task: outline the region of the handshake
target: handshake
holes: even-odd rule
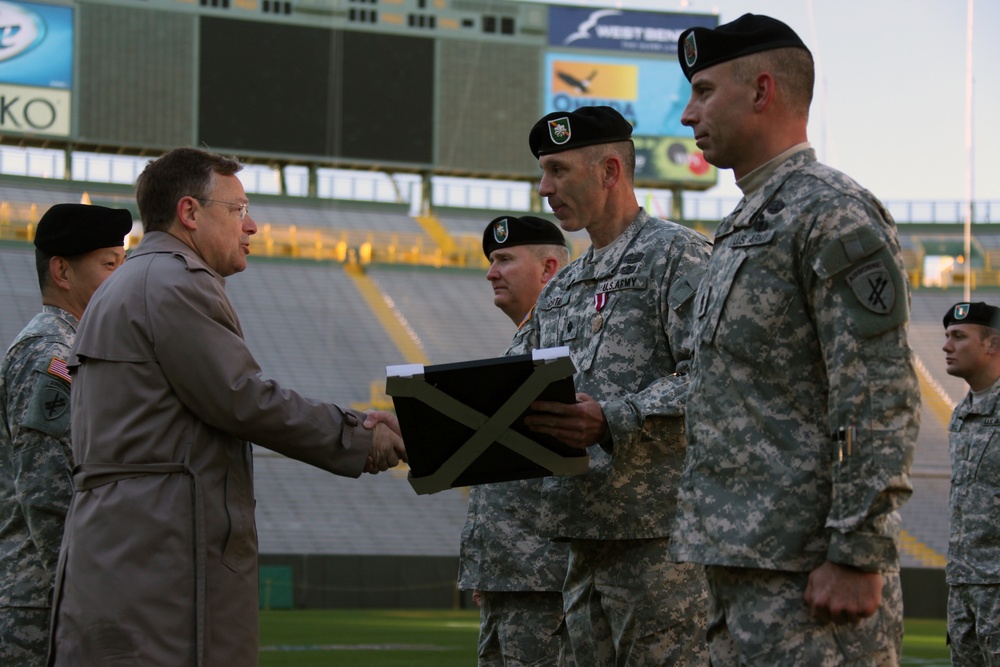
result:
[[[395,467],[401,461],[408,461],[398,422],[395,415],[384,411],[368,412],[364,424],[365,428],[373,429],[373,434],[371,447],[364,471],[373,474]]]

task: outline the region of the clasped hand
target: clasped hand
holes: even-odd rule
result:
[[[366,429],[373,429],[373,434],[371,447],[364,471],[373,474],[395,467],[401,461],[408,462],[405,448],[397,418],[391,413],[385,411],[367,412],[366,418],[363,424]]]
[[[829,561],[826,561],[810,573],[804,597],[813,617],[822,622],[845,623],[855,623],[876,613],[882,603],[882,574],[877,572],[868,572]]]

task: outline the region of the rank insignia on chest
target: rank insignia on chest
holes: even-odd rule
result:
[[[882,261],[874,261],[865,264],[850,272],[846,278],[855,295],[864,307],[873,312],[880,314],[888,314],[894,306],[896,294],[893,282],[889,272]]]

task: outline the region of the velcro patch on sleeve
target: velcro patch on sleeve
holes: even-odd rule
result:
[[[53,356],[47,369],[47,373],[71,383],[72,380],[66,361],[58,357]]]
[[[814,269],[819,277],[823,279],[828,279],[844,271],[857,265],[862,260],[871,256],[886,246],[885,240],[878,235],[875,231],[867,227],[862,227],[844,234],[827,244],[818,254],[814,263]]]
[[[863,340],[882,334],[905,324],[909,317],[909,306],[906,294],[906,277],[896,264],[889,248],[885,246],[853,267],[833,278],[832,289],[842,293],[842,301],[846,310],[845,321]]]
[[[832,290],[842,293],[843,304],[848,309],[844,314],[846,323],[863,339],[876,336],[902,325],[909,319],[909,309],[906,294],[906,278],[898,266],[886,241],[875,230],[868,227],[860,227],[830,242],[816,256],[813,266],[819,278],[831,281]]]
[[[35,372],[36,380],[27,404],[22,425],[48,435],[59,438],[65,438],[69,432],[70,408],[70,391],[65,381],[53,377],[46,373],[39,373]]]

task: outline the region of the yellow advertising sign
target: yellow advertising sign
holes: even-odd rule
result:
[[[581,97],[634,100],[638,97],[639,68],[635,65],[610,64],[602,62],[578,62],[563,60],[557,60],[552,63],[552,80],[550,86],[552,94],[564,93],[576,97]]]

